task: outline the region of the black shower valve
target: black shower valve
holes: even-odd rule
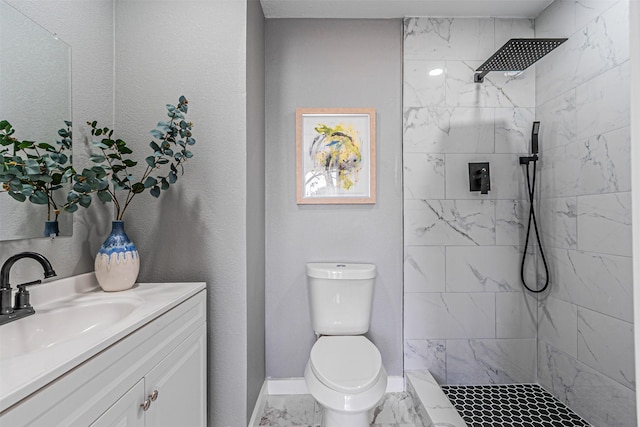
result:
[[[489,162],[480,162],[476,163],[469,163],[469,183],[470,191],[479,191],[483,194],[487,194],[490,190],[490,173]]]

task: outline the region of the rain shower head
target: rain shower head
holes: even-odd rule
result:
[[[519,38],[517,39],[511,39],[507,42],[475,71],[479,71],[474,74],[474,82],[479,83],[483,82],[486,74],[491,71],[523,71],[538,60],[567,40],[567,38]]]

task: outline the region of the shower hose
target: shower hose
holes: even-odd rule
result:
[[[536,168],[537,156],[534,156],[531,160],[526,162],[527,190],[530,204],[529,209],[528,223],[526,236],[521,265],[521,280],[524,287],[529,291],[533,293],[540,293],[546,290],[549,285],[549,269],[540,238],[534,207],[534,198],[536,175]],[[541,258],[544,266],[546,279],[543,287],[539,289],[535,289],[527,285],[525,277],[525,262],[527,255],[532,223],[533,223]],[[533,169],[532,178],[530,178],[529,162],[533,162]],[[536,284],[537,282],[537,270],[536,272]]]

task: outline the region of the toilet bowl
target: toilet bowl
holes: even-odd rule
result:
[[[309,392],[322,407],[324,427],[369,427],[370,410],[380,402],[386,390],[387,376],[382,363],[381,354],[374,344],[363,335],[369,330],[376,268],[372,264],[324,263],[307,263],[306,268],[309,290],[310,313],[313,329],[318,338],[311,350],[304,376]]]
[[[323,408],[323,427],[356,427],[369,425],[370,410],[378,404],[384,395],[387,383],[387,378],[378,349],[364,336],[322,336],[313,346],[305,371],[305,380],[311,394]]]

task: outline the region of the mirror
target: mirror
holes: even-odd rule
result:
[[[58,148],[56,142],[61,140],[58,130],[67,128],[65,121],[71,121],[71,47],[4,1],[0,0],[0,93],[0,120],[7,120],[16,131],[12,136],[21,141],[25,140],[46,143]],[[0,240],[9,240],[40,237],[44,236],[48,204],[33,204],[28,200],[19,203],[0,187]],[[72,232],[72,214],[62,211],[58,217],[59,236],[69,236]],[[65,186],[52,192],[55,202],[64,202],[70,186],[69,182]],[[70,148],[64,152],[71,159]],[[20,157],[27,158],[22,152]]]

